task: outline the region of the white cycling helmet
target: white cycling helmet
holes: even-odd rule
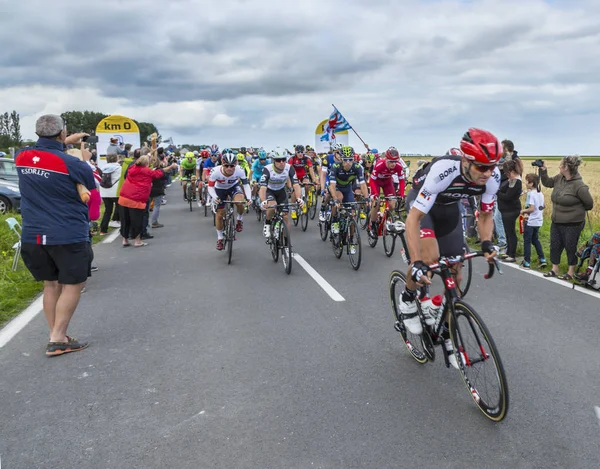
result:
[[[237,164],[238,158],[237,160],[237,156],[233,153],[232,153],[226,152],[228,153],[223,153],[221,157],[222,164]]]
[[[332,145],[332,150],[337,152],[341,152],[343,145],[339,143],[334,143],[336,144]]]

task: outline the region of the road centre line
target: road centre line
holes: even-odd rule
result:
[[[316,282],[334,301],[338,302],[345,301],[344,297],[338,292],[300,255],[297,253],[293,253],[293,257]]]
[[[597,417],[599,421],[600,424],[600,407],[596,406],[595,407],[595,412]]]

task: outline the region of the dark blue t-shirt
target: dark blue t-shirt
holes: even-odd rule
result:
[[[87,204],[82,201],[77,190],[78,182],[90,190],[97,189],[91,167],[85,162],[63,152],[63,144],[53,139],[40,138],[34,146],[25,148],[18,152],[15,158],[19,179],[21,197],[22,227],[22,242],[49,245],[70,244],[89,241],[89,221]]]

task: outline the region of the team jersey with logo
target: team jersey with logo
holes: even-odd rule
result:
[[[15,160],[18,173],[21,196],[22,230],[22,242],[49,245],[71,244],[89,241],[88,206],[82,201],[77,189],[77,184],[83,184],[89,191],[97,188],[92,169],[87,163],[63,152],[63,144],[53,139],[40,138],[34,146],[25,148],[16,154]]]
[[[197,163],[196,158],[192,158],[191,160],[186,157],[187,158],[183,158],[180,164],[184,171],[190,171],[196,169],[196,165]]]
[[[285,188],[288,178],[291,180],[292,184],[298,184],[298,180],[293,166],[286,163],[284,169],[280,172],[275,171],[274,164],[269,164],[264,167],[262,176],[260,180],[260,185],[274,191],[278,191]]]
[[[299,157],[295,155],[290,159],[288,163],[292,165],[294,168],[298,179],[301,180],[307,177],[307,172],[308,172],[307,168],[311,168],[313,165],[312,159],[304,155]]]
[[[415,174],[413,180],[413,190],[419,191],[413,206],[427,214],[434,204],[448,205],[472,196],[481,196],[481,212],[489,212],[493,210],[497,192],[500,184],[500,172],[497,166],[485,185],[477,185],[469,181],[462,175],[461,166],[461,156],[445,156],[443,157],[435,158],[428,164],[419,169]]]
[[[218,158],[216,162],[211,159],[213,158],[208,158],[205,162],[204,160],[203,169],[206,170],[210,170],[220,165],[220,158]]]
[[[391,169],[387,166],[386,160],[383,158],[375,162],[372,169],[370,178],[371,194],[379,194],[380,187],[388,183],[387,181],[391,179],[395,184],[399,184],[399,188],[398,192],[400,195],[404,195],[405,186],[404,169],[403,165],[399,162]]]
[[[236,166],[232,176],[226,176],[223,172],[223,166],[216,166],[211,172],[208,181],[208,186],[212,197],[216,198],[216,193],[212,194],[214,189],[230,189],[241,182],[244,188],[245,194],[249,201],[251,198],[251,193],[246,173],[240,166]]]
[[[364,177],[363,167],[354,161],[348,170],[344,169],[344,168],[342,163],[335,163],[333,166],[332,171],[330,175],[330,182],[336,181],[335,182],[338,187],[345,187],[351,184],[356,179],[360,185],[365,182]]]

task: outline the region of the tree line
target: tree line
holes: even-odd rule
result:
[[[24,142],[21,134],[20,115],[14,110],[9,114],[7,111],[0,115],[0,150],[8,153],[9,147],[19,148],[32,142],[29,141]],[[69,133],[82,132],[94,134],[98,123],[109,115],[100,112],[90,111],[70,111],[62,113],[61,116],[66,122]],[[158,133],[158,142],[161,142],[161,137],[156,126],[152,123],[135,121],[139,128],[141,143],[147,140],[150,135],[154,133]]]
[[[9,114],[7,111],[0,115],[0,150],[6,152],[11,147],[19,148],[23,142],[20,125],[20,115],[14,110]]]

